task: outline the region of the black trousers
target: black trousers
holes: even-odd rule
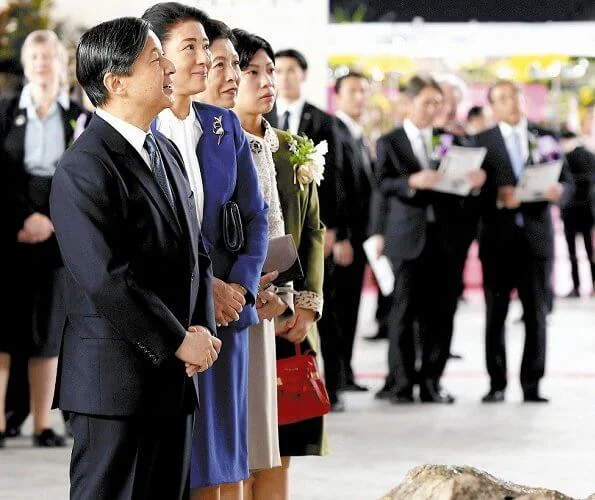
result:
[[[191,413],[175,416],[145,416],[126,418],[110,418],[70,413],[74,443],[71,459],[70,476],[71,483],[70,498],[74,500],[134,500],[163,499],[180,500],[189,498],[189,471],[193,417]]]
[[[460,275],[465,262],[461,256],[445,252],[439,240],[436,227],[429,223],[426,234],[426,242],[421,254],[416,259],[393,262],[396,281],[389,321],[389,343],[388,358],[389,372],[385,385],[394,389],[398,394],[411,395],[413,386],[420,382],[431,382],[438,384],[448,360],[453,330],[453,321],[460,292]]]
[[[342,351],[342,343],[341,330],[338,322],[338,318],[335,291],[336,293],[336,286],[334,275],[336,267],[331,256],[325,260],[325,269],[323,287],[324,302],[322,315],[317,324],[320,337],[321,349],[321,353],[324,365],[324,371],[325,383],[331,403],[335,403],[338,399],[337,394],[343,382],[342,377],[343,372]]]
[[[354,259],[352,265],[345,267],[336,266],[334,274],[335,290],[335,299],[334,304],[335,314],[341,333],[341,356],[346,383],[352,383],[354,379],[353,371],[351,365],[360,305],[365,268],[367,261],[361,242],[352,241],[354,252]]]
[[[591,282],[595,282],[595,268],[592,237],[593,218],[589,206],[568,209],[563,212],[564,231],[569,253],[573,285],[574,290],[579,290],[580,284],[578,262],[576,254],[576,238],[578,234],[582,237],[590,264],[591,274]]]
[[[512,251],[504,255],[494,255],[482,258],[482,263],[486,311],[485,352],[487,368],[491,383],[491,390],[504,390],[507,385],[507,366],[505,340],[505,325],[512,289],[517,288],[523,308],[525,339],[520,378],[524,392],[538,389],[539,380],[544,376],[546,353],[546,327],[548,283],[548,259],[539,258],[532,255],[528,244],[519,230],[516,236]]]

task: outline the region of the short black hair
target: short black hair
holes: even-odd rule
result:
[[[481,106],[472,106],[469,110],[467,114],[467,121],[469,121],[474,118],[479,117],[483,114],[483,107]]]
[[[132,67],[145,46],[149,35],[150,26],[148,22],[135,17],[124,17],[102,23],[90,29],[82,35],[76,50],[76,75],[78,81],[85,91],[91,102],[96,107],[101,106],[108,101],[109,96],[103,80],[107,73],[123,76],[129,76],[132,72]]]
[[[231,30],[236,39],[236,43],[234,45],[239,56],[239,61],[240,69],[243,70],[247,67],[257,51],[261,49],[264,50],[274,63],[275,61],[275,54],[270,44],[264,38],[241,29],[235,29]]]
[[[295,59],[298,64],[303,71],[307,71],[308,68],[308,64],[306,59],[302,53],[295,49],[285,49],[276,52],[275,55],[276,58],[287,57]]]
[[[208,19],[203,25],[208,38],[211,44],[214,40],[223,39],[229,39],[235,47],[236,40],[230,27],[222,21],[214,19]]]
[[[414,75],[409,81],[405,88],[404,94],[410,99],[413,99],[419,95],[423,90],[427,88],[431,88],[437,91],[443,96],[443,91],[439,84],[433,78],[425,76],[418,75]]]
[[[514,81],[506,79],[502,79],[497,81],[488,89],[487,97],[489,104],[493,103],[493,91],[498,87],[507,85],[513,87],[518,94],[520,92],[520,88]]]
[[[363,73],[353,70],[349,70],[348,74],[343,75],[338,78],[337,79],[335,83],[335,93],[339,93],[342,84],[345,79],[349,78],[356,78],[363,79],[367,81],[368,81],[368,79]]]
[[[204,26],[210,17],[203,11],[199,9],[176,2],[165,2],[158,3],[147,9],[143,14],[142,18],[150,23],[152,29],[163,44],[169,39],[171,29],[177,24],[186,21],[194,21],[198,22]]]

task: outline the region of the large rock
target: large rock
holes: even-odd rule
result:
[[[522,486],[500,480],[480,470],[470,467],[447,466],[441,465],[422,465],[411,470],[402,484],[384,496],[381,500],[513,500],[574,500],[558,491]]]

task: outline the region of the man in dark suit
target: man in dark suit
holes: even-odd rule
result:
[[[377,143],[377,171],[380,190],[388,198],[389,208],[385,231],[385,254],[391,259],[396,279],[389,325],[389,351],[388,356],[389,372],[383,388],[376,396],[380,399],[389,399],[396,404],[414,402],[413,387],[420,381],[420,398],[423,402],[452,403],[455,399],[440,387],[440,379],[446,363],[452,328],[445,328],[444,321],[455,312],[449,304],[456,300],[459,279],[450,264],[454,257],[444,263],[443,256],[458,253],[450,250],[457,238],[452,238],[457,221],[449,221],[451,212],[445,205],[459,202],[455,199],[445,200],[443,195],[431,191],[440,178],[433,152],[434,132],[431,126],[442,104],[442,89],[433,79],[414,76],[404,91],[409,100],[408,117],[401,126],[380,138]],[[420,372],[416,373],[416,351],[415,328],[419,329],[421,359]],[[486,178],[482,173],[473,173],[469,179],[473,189],[478,189]]]
[[[365,266],[367,261],[362,246],[368,235],[371,199],[376,183],[371,157],[364,133],[362,122],[369,95],[369,82],[363,74],[353,71],[337,79],[335,85],[338,132],[341,145],[343,158],[338,187],[344,191],[344,197],[347,201],[345,232],[337,234],[337,240],[333,247],[333,259],[336,267],[333,278],[336,291],[334,307],[336,320],[341,332],[342,356],[344,371],[344,390],[360,392],[367,391],[366,387],[356,383],[351,365]]]
[[[334,117],[306,101],[303,88],[307,77],[308,65],[304,55],[294,49],[287,49],[276,52],[275,57],[278,91],[278,95],[275,108],[265,117],[273,126],[300,136],[305,135],[316,144],[324,140],[328,145],[328,152],[325,157],[325,168],[324,177],[319,188],[320,212],[321,221],[325,224],[325,249],[324,312],[318,324],[321,340],[321,349],[325,370],[325,381],[334,413],[344,411],[344,404],[338,395],[342,373],[341,336],[333,306],[336,296],[335,281],[332,277],[335,267],[331,251],[337,239],[342,240],[347,237],[347,218],[345,214],[345,192],[341,187],[342,151],[338,138],[337,125]]]
[[[486,147],[488,151],[484,163],[488,178],[483,195],[482,220],[479,239],[486,305],[486,358],[491,390],[483,397],[483,402],[500,402],[504,400],[507,383],[507,369],[505,343],[505,323],[512,289],[517,288],[523,307],[525,330],[525,342],[520,378],[525,402],[548,402],[539,392],[539,383],[545,372],[546,338],[546,324],[549,262],[553,257],[553,230],[550,209],[552,203],[566,204],[572,192],[572,183],[555,183],[544,192],[544,201],[522,203],[517,199],[515,187],[527,164],[539,164],[558,155],[553,134],[528,122],[522,110],[520,90],[512,81],[500,81],[490,88],[488,97],[497,125],[473,138],[474,145]]]
[[[178,150],[166,139],[149,133],[149,124],[162,109],[171,106],[171,74],[176,70],[162,55],[161,45],[147,22],[133,18],[123,18],[98,25],[84,34],[77,49],[77,78],[97,110],[88,127],[61,159],[52,184],[51,207],[56,234],[69,276],[66,303],[68,317],[63,337],[57,394],[58,407],[70,412],[74,444],[71,462],[71,499],[183,498],[188,488],[192,420],[198,397],[192,376],[209,368],[218,356],[220,341],[213,336],[215,325],[211,286],[212,272],[197,225],[193,198]]]

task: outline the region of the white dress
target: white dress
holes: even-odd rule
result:
[[[277,408],[277,386],[275,336],[274,321],[265,320],[249,329],[249,364],[248,387],[248,454],[250,470],[266,469],[281,465],[279,446]],[[265,200],[269,206],[268,218],[269,228],[269,239],[285,235],[285,229],[276,180],[276,172],[272,155],[279,147],[278,138],[270,126],[266,123],[265,139],[246,133],[259,179],[259,184]]]

